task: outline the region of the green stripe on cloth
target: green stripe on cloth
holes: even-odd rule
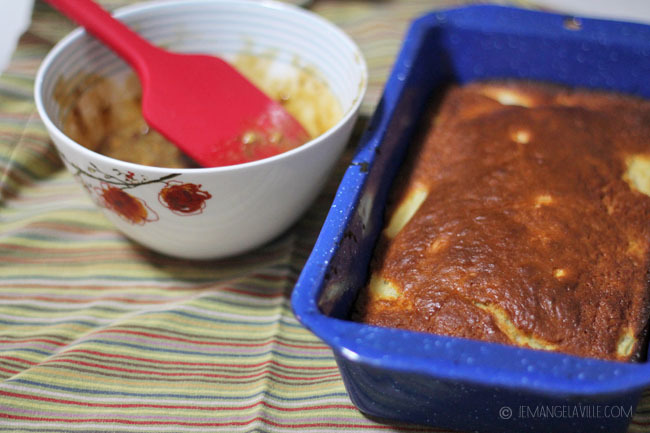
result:
[[[217,261],[195,262],[161,256],[132,243],[113,228],[60,163],[31,101],[33,82],[38,65],[53,44],[74,27],[42,2],[37,0],[32,25],[22,39],[8,69],[0,78],[0,317],[0,431],[33,432],[189,432],[210,431],[237,432],[442,431],[437,429],[406,425],[383,424],[364,417],[349,401],[330,349],[297,322],[290,309],[289,295],[321,226],[355,141],[316,203],[293,228],[269,244],[249,254]],[[370,68],[370,87],[362,111],[366,117],[373,111],[411,18],[432,8],[461,4],[457,1],[423,0],[382,2],[321,0],[313,3],[313,9],[342,27],[362,47]],[[646,394],[629,431],[650,432],[650,397]],[[109,9],[132,3],[124,0],[103,1]]]

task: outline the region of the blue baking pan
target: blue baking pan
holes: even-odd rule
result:
[[[462,83],[491,78],[518,78],[548,81],[568,85],[612,90],[650,97],[650,27],[636,24],[587,19],[495,6],[475,6],[431,13],[413,21],[380,102],[352,162],[344,176],[322,231],[295,287],[291,304],[299,320],[332,348],[348,392],[355,405],[368,416],[467,431],[492,432],[625,432],[642,391],[650,382],[650,363],[611,362],[503,345],[371,326],[348,320],[357,293],[367,280],[368,264],[383,223],[384,206],[388,190],[417,127],[418,120],[435,92],[451,82]]]

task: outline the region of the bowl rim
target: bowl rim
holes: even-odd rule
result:
[[[340,37],[348,47],[358,66],[359,84],[352,103],[338,122],[322,134],[291,150],[266,158],[244,163],[225,166],[189,168],[172,168],[144,165],[121,160],[107,156],[89,149],[67,136],[50,117],[44,105],[43,85],[54,60],[73,43],[84,37],[92,37],[81,27],[77,27],[56,43],[40,64],[36,75],[33,94],[38,114],[48,130],[67,145],[88,158],[95,158],[107,164],[122,165],[128,169],[163,174],[173,173],[186,174],[200,174],[233,172],[254,168],[260,168],[304,152],[326,141],[352,119],[356,116],[364,99],[368,85],[368,69],[366,61],[360,48],[345,31],[318,14],[298,6],[273,0],[152,0],[125,6],[115,10],[113,16],[119,19],[141,14],[146,15],[146,11],[174,8],[194,7],[209,4],[236,4],[240,6],[290,12],[301,15],[315,21]]]
[[[373,326],[328,316],[318,306],[329,270],[360,201],[362,189],[368,179],[373,161],[406,90],[420,44],[428,32],[449,26],[478,32],[493,31],[515,34],[557,38],[552,30],[566,21],[566,15],[493,5],[473,5],[424,14],[413,21],[401,48],[379,104],[368,125],[350,165],[344,175],[320,234],[295,286],[292,296],[292,308],[298,320],[332,348],[340,362],[365,366],[386,371],[420,375],[430,380],[445,380],[527,391],[551,395],[580,396],[636,392],[650,384],[650,360],[638,363],[602,360],[482,341]],[[591,42],[611,33],[617,44],[635,48],[642,45],[635,38],[642,34],[645,41],[650,40],[650,26],[616,21],[576,17],[584,26],[580,32],[568,33],[568,37]],[[520,366],[516,369],[512,360],[533,359],[546,366],[548,371],[528,371]],[[489,358],[489,362],[479,361],[465,363],[455,358],[462,351],[470,353],[474,360]],[[400,346],[393,353],[386,348],[393,343]],[[448,354],[441,354],[441,347],[450,347]],[[549,371],[556,367],[562,370],[555,375]],[[513,19],[509,21],[502,19],[508,15]]]

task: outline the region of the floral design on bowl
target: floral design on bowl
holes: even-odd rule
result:
[[[175,180],[166,182],[166,186],[161,189],[158,196],[159,202],[177,215],[186,216],[202,213],[206,205],[206,201],[212,197],[209,192],[201,190],[202,185],[198,185],[193,183],[185,183]]]
[[[187,183],[172,179],[180,175],[180,173],[174,173],[150,180],[145,175],[137,176],[133,171],[122,171],[113,167],[109,172],[103,171],[92,162],[84,169],[68,160],[61,154],[62,158],[71,169],[76,177],[99,205],[113,212],[126,221],[132,224],[141,225],[159,220],[159,215],[142,199],[129,194],[126,190],[145,185],[160,183],[165,184],[158,193],[158,200],[166,208],[176,215],[185,216],[196,215],[202,213],[206,206],[206,201],[213,197],[209,192],[201,189],[202,184]],[[93,180],[100,182],[99,186],[93,186]]]
[[[100,187],[95,187],[94,190],[100,197],[99,201],[100,205],[112,211],[125,220],[133,224],[143,225],[148,222],[157,221],[159,218],[156,212],[149,207],[144,200],[133,196],[124,191],[124,189],[102,182]]]

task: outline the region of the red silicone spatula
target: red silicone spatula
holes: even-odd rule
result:
[[[120,22],[91,0],[46,0],[52,5],[84,27],[91,34],[98,38],[129,63],[139,76],[143,88],[142,109],[145,120],[154,128],[202,166],[206,167],[231,165],[265,158],[299,146],[309,139],[308,132],[277,102],[272,100],[226,62],[214,56],[173,53],[152,45]]]

